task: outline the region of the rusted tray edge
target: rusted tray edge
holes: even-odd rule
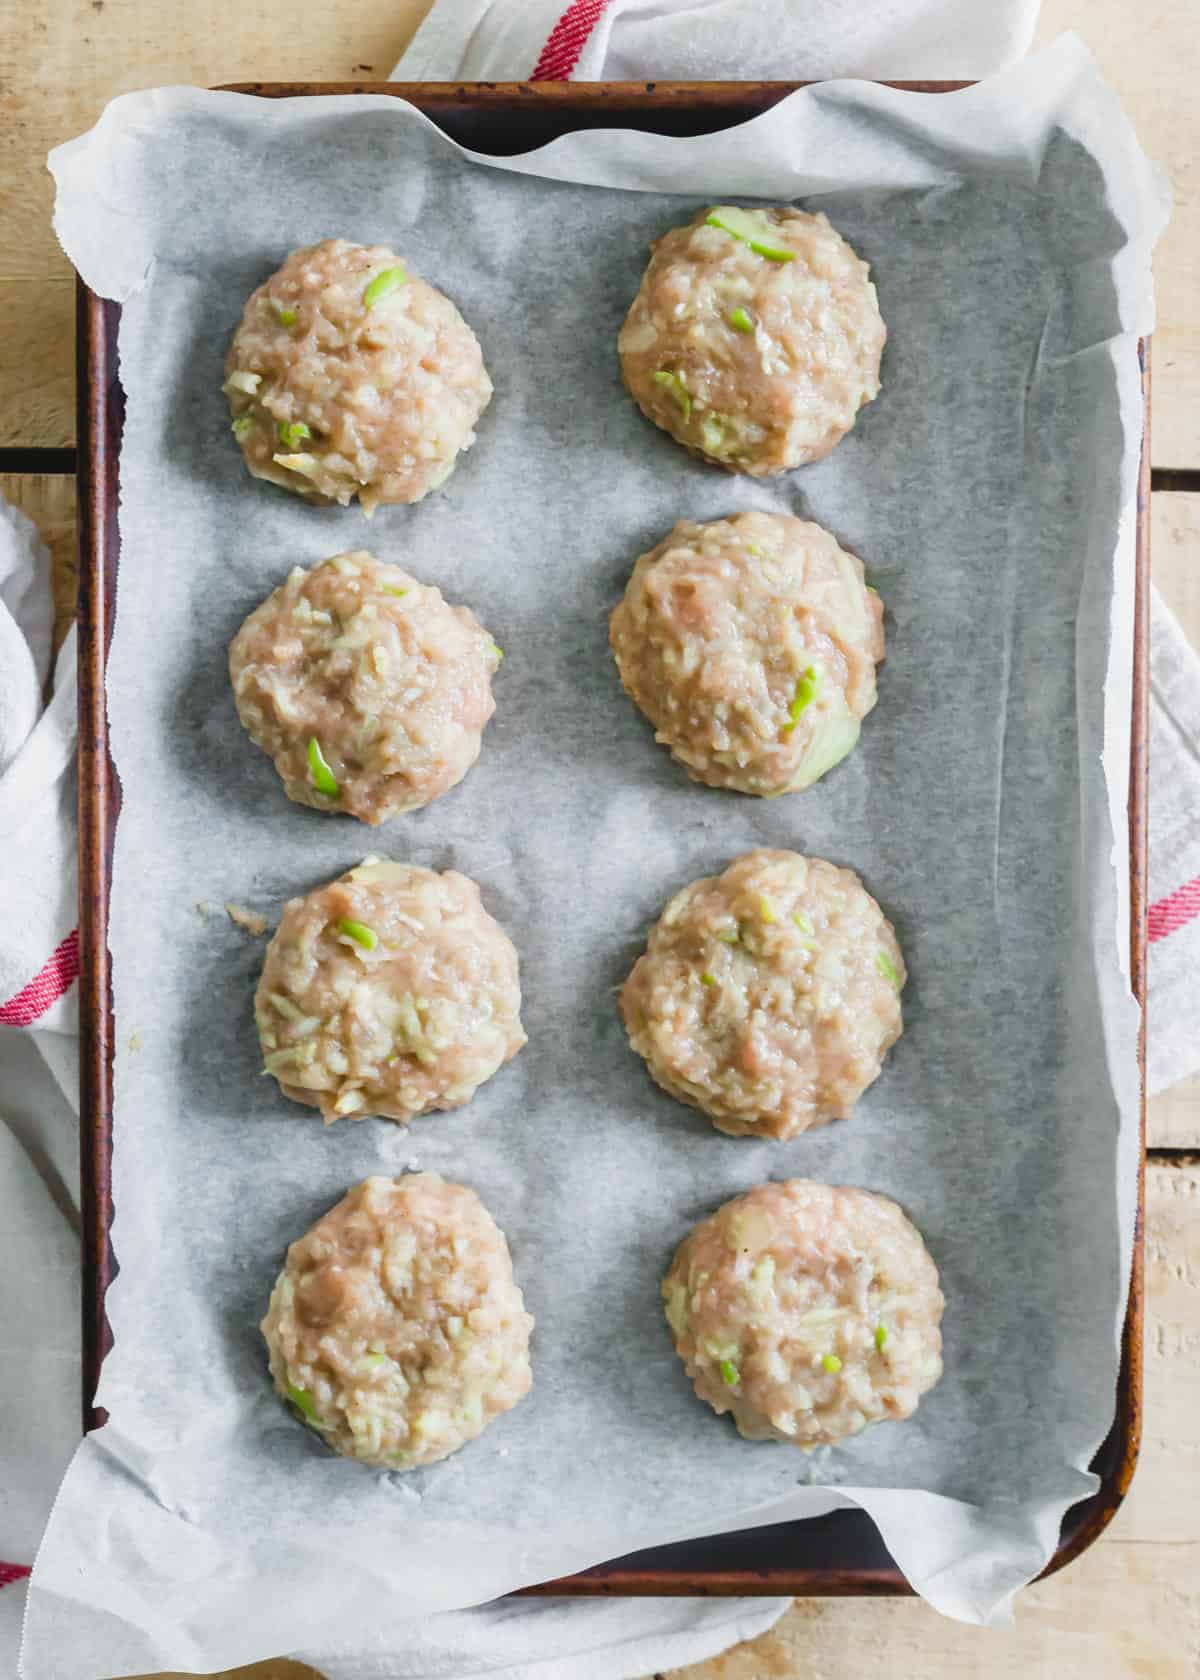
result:
[[[554,81],[469,82],[331,81],[292,82],[254,81],[222,84],[217,90],[271,98],[370,93],[405,98],[424,107],[445,103],[485,109],[517,100],[572,114],[599,108],[661,106],[675,103],[705,114],[712,106],[734,115],[734,108],[748,109],[758,97],[779,98],[799,88],[817,85],[812,79],[684,82],[666,80],[589,83]],[[969,80],[917,80],[882,80],[875,85],[911,92],[934,94],[962,91],[976,84]]]
[[[110,1242],[113,1015],[107,930],[112,853],[120,801],[119,785],[109,752],[105,670],[112,629],[118,550],[118,467],[124,403],[117,377],[116,344],[117,307],[105,303],[76,281],[78,633],[78,841],[82,1343],[83,1431],[103,1425],[108,1413],[93,1406],[103,1359],[113,1342],[103,1300],[117,1269]]]
[[[117,1270],[110,1243],[113,1020],[107,930],[112,848],[120,802],[120,787],[108,750],[104,673],[111,633],[119,546],[117,507],[123,396],[117,378],[116,333],[119,310],[78,284],[79,830],[83,1324],[83,1429],[99,1427],[108,1415],[93,1405],[102,1360],[112,1343],[103,1298]],[[1130,838],[1131,986],[1144,1011],[1138,1051],[1142,1079],[1136,1225],[1114,1421],[1092,1464],[1102,1486],[1068,1512],[1046,1576],[1073,1560],[1098,1538],[1118,1510],[1134,1474],[1141,1440],[1144,1294],[1145,1024],[1149,528],[1149,354],[1141,345],[1145,417],[1138,492],[1129,816]],[[362,91],[406,98],[436,118],[444,112],[536,112],[577,123],[629,108],[644,118],[678,113],[706,120],[739,122],[808,83],[560,84],[245,83],[228,89],[269,98]],[[904,1595],[912,1590],[886,1552],[865,1513],[847,1510],[817,1522],[834,1526],[827,1564],[732,1568],[639,1563],[637,1555],[523,1590],[532,1595]],[[885,85],[928,93],[956,91],[970,83],[899,82]],[[720,1537],[726,1546],[744,1545],[757,1530]],[[813,1522],[782,1525],[794,1545],[796,1529],[813,1530]],[[847,1552],[871,1561],[844,1562]]]
[[[229,84],[218,90],[271,99],[328,95],[375,95],[408,100],[461,144],[497,156],[508,156],[538,147],[575,127],[608,128],[635,126],[663,134],[688,135],[718,132],[760,115],[795,91],[815,84],[809,80],[693,83],[663,81],[578,84],[559,82],[419,83],[365,81],[280,83],[263,81]],[[974,85],[969,81],[915,81],[891,81],[879,85],[910,93],[936,95],[961,91]]]

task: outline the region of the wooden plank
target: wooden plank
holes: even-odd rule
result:
[[[1149,1101],[1147,1119],[1147,1133],[1152,1147],[1182,1148],[1200,1151],[1200,1073],[1180,1082]]]
[[[54,274],[34,280],[16,280],[0,277],[0,447],[60,447],[72,441],[74,432],[74,283],[64,259]],[[0,226],[5,211],[0,206]],[[0,201],[5,194],[0,184]]]
[[[279,79],[386,79],[432,0],[357,0],[353,7],[302,7],[285,0],[263,0],[251,7],[234,0],[194,0],[186,7],[162,6],[155,0],[94,0],[29,7],[20,0],[0,0],[0,216],[8,235],[0,252],[0,277],[39,280],[65,269],[49,223],[53,186],[43,164],[49,147],[92,126],[109,98],[138,88],[183,83],[209,86],[270,74]]]
[[[291,79],[386,79],[433,0],[356,0],[353,6],[304,7],[291,0],[192,0],[184,7],[153,0],[62,0],[39,8],[21,0],[0,0],[0,225],[6,230],[0,260],[0,445],[69,445],[74,439],[72,292],[70,270],[51,228],[53,187],[44,162],[50,147],[92,126],[109,98],[137,88],[177,83],[213,85],[263,76]]]
[[[1200,23],[1193,0],[1043,0],[1037,39],[1040,44],[1072,29],[1083,36],[1134,124],[1145,151],[1164,169],[1174,192],[1173,218],[1156,252],[1157,323],[1154,346],[1154,416],[1152,450],[1154,466],[1200,468],[1200,321],[1193,303],[1200,289],[1200,105],[1195,92],[1200,76]]]
[[[13,345],[7,323],[39,322],[36,345],[19,334],[0,370],[0,444],[69,444],[75,434],[68,338],[58,330],[70,311],[63,292],[69,272],[50,228],[52,189],[43,161],[50,146],[91,126],[110,97],[138,87],[183,82],[207,85],[268,75],[276,79],[386,77],[432,0],[357,0],[353,7],[303,8],[288,0],[263,0],[251,7],[234,0],[197,0],[185,7],[159,5],[158,0],[89,0],[34,9],[23,0],[0,0],[0,221],[7,233],[0,255],[0,345]],[[1154,460],[1157,465],[1200,467],[1200,321],[1190,304],[1200,290],[1200,213],[1195,182],[1200,143],[1200,104],[1192,95],[1200,74],[1200,39],[1190,0],[1162,0],[1136,8],[1121,0],[1046,0],[1041,31],[1043,39],[1075,26],[1086,34],[1139,128],[1148,150],[1162,162],[1176,185],[1176,213],[1159,255],[1159,331],[1156,338]],[[49,280],[58,282],[52,335],[42,328]],[[25,393],[31,355],[36,368],[34,397]]]
[[[1159,492],[1152,499],[1151,551],[1153,581],[1195,648],[1200,652],[1200,493]]]

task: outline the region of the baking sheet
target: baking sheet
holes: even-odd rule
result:
[[[470,158],[407,106],[379,97],[271,102],[179,89],[126,96],[56,157],[59,236],[90,286],[124,302],[119,353],[128,403],[122,462],[122,556],[109,685],[112,750],[123,787],[110,922],[116,1029],[112,1331],[99,1398],[111,1421],[79,1448],[34,1571],[23,1663],[29,1680],[223,1666],[340,1637],[476,1601],[649,1544],[862,1504],[917,1588],[948,1614],[986,1620],[1043,1564],[1111,1419],[1133,1216],[1136,1012],[1125,977],[1125,826],[1134,482],[1140,425],[1135,336],[1148,328],[1148,253],[1163,214],[1145,159],[1082,48],[1069,41],[969,93],[929,98],[843,82],[804,92],[738,130],[693,140],[593,131],[498,164]],[[853,1120],[782,1145],[729,1139],[655,1089],[625,1043],[611,996],[669,894],[755,844],[788,845],[855,867],[895,922],[909,966],[905,1034]],[[417,1165],[475,1185],[507,1233],[536,1326],[533,1396],[452,1461],[412,1475],[384,1475],[334,1458],[273,1399],[257,1324],[285,1246],[362,1175]],[[749,506],[815,517],[863,557],[888,610],[880,702],[852,759],[809,793],[767,805],[687,784],[619,692],[605,622],[634,558],[681,517],[714,518]],[[675,1245],[698,1216],[761,1179],[803,1174],[882,1189],[900,1200],[926,1235],[946,1288],[946,1376],[912,1420],[810,1456],[745,1441],[693,1399],[661,1319],[656,1285]],[[377,1119],[325,1129],[261,1078],[250,1004],[263,950],[219,912],[227,898],[269,912],[371,850],[470,873],[521,951],[529,1047],[463,1110],[400,1129]],[[830,459],[771,484],[713,473],[647,426],[619,389],[613,341],[654,235],[704,202],[748,195],[822,207],[872,265],[889,334],[882,394]],[[247,478],[229,438],[220,362],[245,296],[291,248],[330,234],[387,242],[455,299],[480,336],[497,395],[447,489],[411,510],[313,510]],[[292,566],[364,543],[473,606],[507,652],[482,758],[460,789],[373,833],[290,806],[235,722],[224,651],[241,618]]]

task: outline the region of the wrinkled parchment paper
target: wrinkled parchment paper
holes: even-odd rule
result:
[[[1134,137],[1081,47],[1068,40],[1022,69],[956,96],[911,96],[851,82],[803,93],[740,129],[689,141],[593,131],[497,164],[462,153],[411,109],[385,97],[269,101],[176,88],[117,99],[92,132],[55,153],[59,236],[90,286],[124,303],[119,350],[128,404],[122,470],[120,591],[108,680],[113,750],[123,788],[110,927],[117,1031],[113,1333],[99,1398],[111,1421],[78,1450],[36,1565],[24,1659],[28,1680],[230,1665],[405,1620],[477,1601],[650,1544],[861,1504],[914,1584],[943,1612],[986,1620],[1042,1565],[1110,1422],[1133,1219],[1136,1012],[1126,984],[1125,796],[1130,692],[1132,504],[1140,425],[1135,335],[1148,327],[1148,252],[1163,212]],[[784,1145],[729,1139],[654,1088],[624,1039],[612,995],[670,893],[756,844],[792,846],[856,868],[895,922],[909,966],[905,1034],[855,1118]],[[418,1165],[475,1185],[507,1234],[536,1325],[533,1396],[453,1460],[414,1475],[381,1474],[331,1456],[273,1397],[257,1325],[287,1244],[362,1176]],[[754,506],[816,518],[862,556],[888,610],[880,700],[851,759],[808,794],[763,803],[690,785],[621,694],[607,649],[606,618],[636,557],[682,517],[711,518]],[[946,1288],[946,1376],[912,1420],[813,1455],[744,1441],[693,1398],[662,1321],[657,1283],[693,1221],[754,1182],[794,1174],[862,1184],[897,1196],[926,1236]],[[374,850],[471,874],[521,952],[529,1047],[463,1110],[400,1129],[379,1119],[324,1128],[261,1076],[250,1002],[264,949],[220,911],[227,898],[268,913]],[[728,476],[692,460],[639,417],[619,386],[614,340],[654,236],[704,202],[749,196],[822,207],[872,265],[889,330],[881,395],[829,460],[771,483]],[[387,243],[454,298],[479,334],[497,390],[474,447],[442,491],[411,510],[316,510],[247,477],[230,437],[220,363],[246,294],[293,248],[331,234]],[[237,725],[224,666],[231,633],[291,566],[364,544],[472,606],[507,652],[481,760],[458,791],[378,832],[291,806]]]

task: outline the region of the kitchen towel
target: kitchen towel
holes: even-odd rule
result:
[[[1151,591],[1151,656],[1148,926],[1147,1083],[1152,1095],[1200,1069],[1200,659],[1157,592]]]
[[[820,79],[843,76],[877,79],[976,79],[1018,60],[1031,46],[1040,0],[883,0],[848,11],[842,0],[436,0],[392,76],[405,81],[506,80],[689,80]]]
[[[76,974],[77,970],[74,792],[75,720],[74,631],[58,656],[52,698],[44,704],[51,654],[50,558],[31,521],[0,499],[0,948],[0,1331],[5,1355],[0,1360],[0,1672],[14,1674],[26,1577],[57,1486],[78,1440],[80,1367],[78,1319]],[[50,1069],[60,1069],[70,1102]]]

